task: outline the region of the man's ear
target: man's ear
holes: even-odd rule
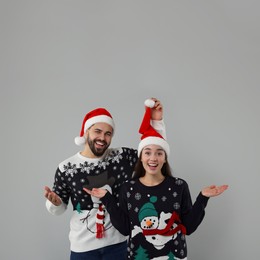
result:
[[[87,138],[89,134],[89,129],[87,129],[84,134],[85,139],[87,139]]]

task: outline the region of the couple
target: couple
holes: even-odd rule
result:
[[[50,213],[57,215],[62,214],[66,209],[70,198],[73,206],[73,214],[70,224],[71,260],[112,259],[117,260],[126,259],[126,254],[129,259],[187,259],[187,252],[185,236],[194,232],[203,219],[208,198],[220,194],[227,189],[227,185],[219,186],[212,186],[202,189],[193,206],[187,183],[182,179],[172,176],[167,159],[170,151],[169,146],[165,139],[165,128],[163,120],[163,108],[159,100],[153,98],[145,101],[146,109],[142,123],[139,131],[142,135],[138,150],[124,147],[116,148],[109,148],[115,127],[112,116],[106,109],[98,108],[88,113],[83,120],[80,136],[74,140],[79,145],[84,144],[84,150],[59,164],[55,177],[53,189],[45,187],[46,206]]]

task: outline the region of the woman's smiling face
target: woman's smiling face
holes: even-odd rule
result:
[[[161,170],[163,166],[166,161],[166,156],[165,151],[160,147],[162,146],[154,145],[148,145],[143,148],[141,156],[141,160],[146,173],[155,175],[157,174],[161,174]]]

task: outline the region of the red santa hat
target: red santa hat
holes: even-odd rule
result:
[[[86,114],[83,120],[81,129],[80,134],[80,136],[78,136],[75,138],[75,142],[77,145],[81,145],[85,144],[85,140],[86,142],[84,135],[85,131],[94,124],[97,123],[106,123],[110,125],[113,129],[113,133],[114,133],[115,125],[112,117],[110,113],[104,108],[99,108],[95,109]]]
[[[147,99],[145,102],[146,110],[144,115],[143,120],[139,129],[139,133],[142,134],[140,144],[139,142],[138,151],[138,158],[140,155],[142,150],[145,146],[153,144],[154,145],[158,145],[162,147],[168,157],[169,157],[170,151],[169,145],[163,137],[152,127],[151,122],[151,108],[153,108],[155,104],[155,101],[151,99]]]

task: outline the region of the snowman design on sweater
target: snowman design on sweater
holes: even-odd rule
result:
[[[96,238],[103,238],[105,234],[105,231],[112,227],[112,225],[110,221],[110,217],[107,213],[104,206],[101,201],[97,198],[91,195],[91,199],[93,203],[93,209],[89,210],[86,216],[87,217],[85,217],[81,219],[82,223],[86,222],[87,229],[91,232],[95,234],[96,234]],[[113,177],[108,178],[108,173],[109,172],[105,171],[104,172],[97,176],[89,176],[86,178],[88,182],[88,184],[82,186],[89,189],[95,188],[94,187],[106,189],[111,192],[112,192],[111,186],[112,187],[113,186],[115,182],[115,178]],[[96,225],[94,226],[89,225],[88,219],[90,218],[95,218],[96,220]]]
[[[193,207],[188,185],[184,180],[176,177],[166,177],[163,182],[155,186],[146,186],[141,183],[139,179],[130,180],[122,185],[120,195],[120,210],[116,207],[115,202],[109,194],[102,199],[102,201],[109,212],[114,225],[123,235],[129,235],[128,246],[128,259],[135,260],[157,260],[161,259],[174,260],[178,259],[187,260],[187,252],[186,235],[194,232],[203,219],[207,200],[201,195],[198,196],[196,202]]]
[[[176,213],[177,212],[169,213],[161,212],[159,217],[153,203],[157,201],[157,196],[151,196],[150,201],[143,205],[138,214],[138,216],[140,223],[140,227],[136,226],[134,227],[133,236],[141,232],[142,232],[148,242],[152,244],[158,250],[162,249],[169,241],[174,240],[177,236],[177,232],[181,233],[181,232],[185,234],[185,227],[181,224],[176,224],[176,221],[181,221]]]
[[[157,196],[151,196],[149,202],[145,203],[141,208],[138,213],[138,218],[140,222],[140,226],[135,225],[132,234],[132,238],[138,234],[142,233],[147,241],[148,242],[153,245],[156,250],[160,250],[164,248],[167,244],[169,242],[176,239],[177,235],[183,233],[184,235],[186,231],[184,226],[182,224],[178,224],[175,222],[180,222],[179,216],[175,213],[177,212],[169,213],[162,212],[159,214],[156,210],[153,203],[157,201]],[[171,259],[169,255],[165,255],[167,256],[162,256],[151,259],[151,260],[162,259]],[[137,252],[137,257],[134,259],[138,259],[139,252],[143,249],[140,247]],[[172,258],[177,260],[181,258],[176,258],[172,253]]]
[[[116,200],[118,200],[120,187],[122,183],[131,178],[137,158],[137,151],[134,149],[123,147],[117,148],[109,148],[101,158],[90,159],[85,157],[78,153],[60,163],[55,175],[54,180],[53,191],[62,199],[63,207],[66,210],[70,200],[73,210],[70,222],[70,228],[69,237],[71,244],[71,250],[75,252],[83,252],[96,249],[107,245],[120,243],[126,240],[126,237],[122,235],[115,229],[111,223],[110,216],[101,201],[96,200],[84,191],[83,188],[86,187],[90,189],[94,187],[102,187],[107,184],[111,189]],[[57,215],[62,213],[57,212],[58,208],[51,205],[49,211],[53,214]]]

